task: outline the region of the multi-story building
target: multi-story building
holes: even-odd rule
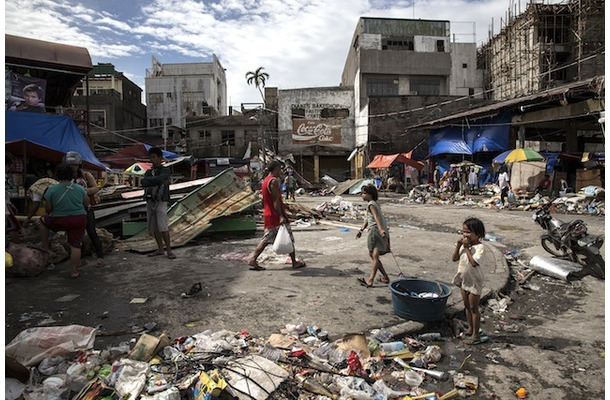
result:
[[[156,58],[152,57],[152,70],[147,70],[145,80],[147,112],[148,119],[147,124],[148,128],[166,129],[170,138],[176,139],[176,135],[184,133],[187,118],[209,116],[220,116],[227,115],[227,89],[225,71],[217,57],[213,54],[211,62],[189,63],[161,64]]]
[[[114,65],[109,63],[97,63],[76,89],[72,100],[75,107],[89,111],[90,132],[93,140],[97,143],[113,143],[122,142],[121,137],[136,134],[141,134],[146,126],[146,107],[142,102],[142,89],[120,72],[116,70]],[[120,136],[114,135],[119,132]]]
[[[435,113],[437,106],[429,109],[426,106],[459,97],[468,100],[454,106],[468,106],[482,91],[482,73],[477,68],[476,43],[456,43],[451,41],[449,21],[373,18],[362,17],[359,21],[354,34],[342,75],[341,85],[354,87],[355,109],[355,144],[360,150],[353,160],[352,169],[356,169],[355,177],[361,176],[364,157],[370,160],[374,154],[389,152],[409,152],[426,137],[424,132],[417,135],[405,133],[401,127],[413,122],[425,120]]]
[[[604,0],[573,0],[567,3],[555,4],[528,3],[526,11],[517,15],[510,14],[506,25],[481,48],[481,61],[485,70],[485,85],[494,100],[503,100],[531,94],[568,83],[604,75],[605,38],[604,21]]]

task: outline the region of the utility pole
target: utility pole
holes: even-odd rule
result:
[[[263,165],[265,165],[267,161],[266,160],[266,152],[265,139],[265,135],[263,121],[263,108],[261,107],[260,106],[258,115],[259,125],[259,131],[260,147],[262,151],[262,159]]]

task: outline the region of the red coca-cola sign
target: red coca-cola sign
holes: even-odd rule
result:
[[[328,119],[322,120],[315,120],[295,119],[293,122],[293,135],[292,133],[293,144],[313,144],[317,143],[322,144],[341,144],[341,121]]]

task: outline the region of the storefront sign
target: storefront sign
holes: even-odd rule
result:
[[[293,131],[292,136],[293,140],[293,144],[341,144],[341,121],[328,119],[322,120],[315,120],[295,119],[293,122]]]

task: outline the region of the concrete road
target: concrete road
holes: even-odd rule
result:
[[[202,238],[192,245],[174,250],[178,258],[174,260],[116,251],[107,256],[108,265],[101,268],[83,266],[80,279],[70,279],[67,262],[37,277],[14,279],[6,287],[6,343],[22,330],[31,326],[79,324],[98,327],[108,336],[98,336],[95,347],[100,348],[136,337],[132,332],[148,323],[157,323],[157,331],[165,330],[173,337],[194,334],[208,329],[239,331],[244,329],[256,336],[266,337],[289,324],[317,325],[335,339],[349,332],[368,332],[373,328],[389,327],[396,335],[437,330],[450,337],[449,324],[444,320],[427,324],[404,320],[393,313],[391,292],[386,285],[376,284],[372,289],[359,285],[356,279],[369,273],[370,265],[365,239],[355,240],[355,234],[362,221],[359,212],[348,212],[341,222],[324,220],[312,226],[293,228],[298,256],[307,262],[307,268],[293,270],[283,256],[275,256],[268,248],[259,260],[267,271],[248,271],[245,261],[263,235],[261,230],[250,236]],[[400,268],[405,275],[449,283],[457,267],[449,258],[463,221],[471,215],[482,219],[489,234],[498,237],[496,241],[486,243],[489,249],[486,277],[486,297],[493,297],[496,292],[510,293],[514,285],[501,250],[518,250],[522,259],[527,260],[536,254],[545,255],[538,239],[542,231],[531,219],[531,212],[525,212],[451,206],[400,204],[400,196],[381,197],[380,203],[391,228],[392,246]],[[520,330],[522,335],[567,339],[565,352],[582,350],[582,346],[589,346],[592,353],[604,351],[604,282],[587,276],[577,284],[583,294],[577,298],[556,292],[557,302],[568,303],[546,318],[542,309],[535,319],[537,325]],[[534,361],[542,350],[533,348],[526,340],[518,344],[499,341],[498,357],[520,359],[509,367],[486,361],[484,353],[479,359],[482,374],[489,372],[485,391],[489,394],[510,392],[515,384],[503,378],[523,364],[533,365],[541,376],[553,366],[561,370],[547,398],[560,398],[566,367],[557,365],[553,355],[545,354],[548,363]],[[584,219],[592,233],[604,233],[604,217],[559,215],[562,220]],[[592,377],[581,379],[596,387],[591,393],[603,393],[603,358],[601,366],[594,373],[587,365],[581,373],[601,377],[601,385]],[[459,291],[454,290],[448,301],[447,315],[459,314],[462,309]],[[399,269],[390,254],[381,258],[392,279],[398,279]],[[309,207],[331,201],[332,197],[297,197],[298,202]],[[179,295],[200,281],[204,290],[193,298],[184,299]],[[485,323],[488,331],[498,332],[492,314]],[[343,196],[344,200],[364,207],[359,196]],[[146,302],[139,304],[130,303],[134,298],[145,298]],[[565,285],[550,278],[549,285]],[[65,295],[73,295],[74,300],[66,301]],[[530,380],[535,383],[537,374],[531,374]],[[458,345],[459,352],[468,350]]]

